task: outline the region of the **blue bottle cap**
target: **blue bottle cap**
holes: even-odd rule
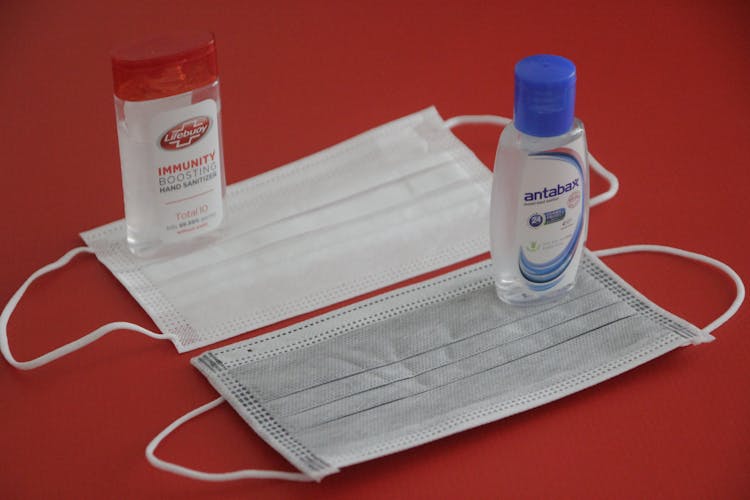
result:
[[[515,128],[526,134],[539,137],[549,137],[561,135],[569,131],[572,127],[574,119],[576,68],[572,61],[560,56],[550,55],[535,55],[523,59],[516,64],[515,70],[514,117]]]

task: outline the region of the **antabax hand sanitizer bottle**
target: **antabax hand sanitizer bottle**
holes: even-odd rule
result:
[[[500,300],[515,305],[533,305],[557,300],[574,286],[587,232],[588,220],[589,178],[586,141],[583,124],[574,117],[576,67],[569,59],[553,55],[535,55],[521,60],[515,67],[514,121],[505,127],[501,135],[495,162],[490,219],[491,250],[496,290]]]

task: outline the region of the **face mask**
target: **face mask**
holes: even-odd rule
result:
[[[37,367],[84,346],[113,331],[130,329],[156,339],[170,339],[181,353],[340,302],[488,251],[488,215],[491,174],[469,149],[451,133],[450,127],[471,123],[507,124],[508,119],[494,116],[463,116],[444,122],[433,107],[372,130],[309,157],[228,187],[228,215],[223,237],[212,245],[182,256],[157,259],[138,259],[127,250],[123,219],[81,234],[88,246],[72,250],[57,261],[35,272],[11,299],[0,317],[0,350],[8,362],[21,370]],[[125,321],[107,324],[74,342],[34,360],[23,362],[13,359],[7,339],[7,321],[24,292],[37,277],[63,266],[79,253],[93,253],[115,275],[158,326],[163,335]],[[592,206],[612,197],[617,190],[617,180],[591,157],[592,168],[609,179],[611,190],[591,200]]]
[[[738,276],[725,264],[704,256],[667,247],[635,246],[595,252],[601,256],[632,251],[660,251],[697,259],[722,269],[735,281],[738,296],[730,309],[705,329],[698,328],[660,308],[627,284],[589,251],[585,251],[576,288],[558,304],[522,308],[509,306],[496,299],[489,263],[481,263],[371,299],[279,331],[208,352],[192,360],[222,397],[182,417],[157,436],[147,448],[147,457],[154,466],[197,479],[219,481],[246,478],[275,478],[293,480],[318,480],[347,466],[403,450],[527,410],[587,388],[680,347],[712,340],[710,333],[735,313],[744,297],[744,288]],[[265,440],[302,473],[249,470],[218,474],[195,471],[156,458],[155,449],[163,438],[181,424],[225,401]]]

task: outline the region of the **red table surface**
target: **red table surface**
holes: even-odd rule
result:
[[[2,190],[0,300],[4,303],[31,272],[81,243],[77,233],[124,216],[112,99],[109,47],[130,39],[176,29],[206,29],[216,32],[222,85],[224,141],[227,182],[235,182],[288,163],[368,129],[434,104],[445,118],[460,114],[512,114],[513,63],[533,53],[558,53],[572,58],[579,68],[577,115],[587,124],[590,150],[619,176],[622,186],[616,199],[592,210],[588,246],[593,249],[636,243],[660,243],[705,253],[727,262],[746,278],[750,277],[748,222],[750,107],[750,9],[747,2],[579,2],[38,2],[10,1],[0,7]],[[345,469],[315,485],[266,480],[211,484],[183,478],[152,468],[143,457],[146,443],[173,419],[217,395],[188,361],[206,348],[179,356],[173,347],[130,332],[116,332],[86,348],[40,369],[21,373],[0,359],[0,492],[2,498],[412,498],[644,498],[747,498],[750,493],[749,307],[745,307],[716,334],[717,342],[678,350],[616,378],[552,404],[413,449]],[[18,359],[31,359],[112,320],[125,320],[156,328],[147,315],[94,256],[83,256],[33,285],[9,323],[10,343]],[[713,268],[674,257],[644,254],[607,258],[613,268],[654,301],[701,327],[726,309],[735,295],[731,281]],[[175,432],[157,452],[161,457],[207,471],[261,468],[292,470],[292,466],[262,441],[226,404]],[[457,133],[488,166],[492,164],[499,128],[463,127]],[[605,188],[601,179],[593,179],[594,193]],[[256,330],[228,342],[257,336]]]

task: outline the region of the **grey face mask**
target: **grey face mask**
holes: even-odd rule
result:
[[[268,477],[296,480],[318,480],[349,465],[397,452],[556,400],[624,372],[679,347],[712,340],[710,333],[737,310],[745,292],[735,272],[716,260],[674,249],[645,246],[603,251],[602,255],[638,250],[667,251],[706,262],[728,272],[737,285],[738,296],[729,311],[703,330],[665,311],[640,294],[586,250],[577,286],[561,303],[525,308],[507,306],[496,298],[488,261],[347,307],[276,332],[208,352],[191,360],[223,397],[184,416],[156,437],[147,449],[147,458],[157,467],[198,479],[215,480]],[[153,453],[160,440],[185,421],[226,400],[258,434],[303,473],[248,470],[217,475],[196,471],[162,461]]]

